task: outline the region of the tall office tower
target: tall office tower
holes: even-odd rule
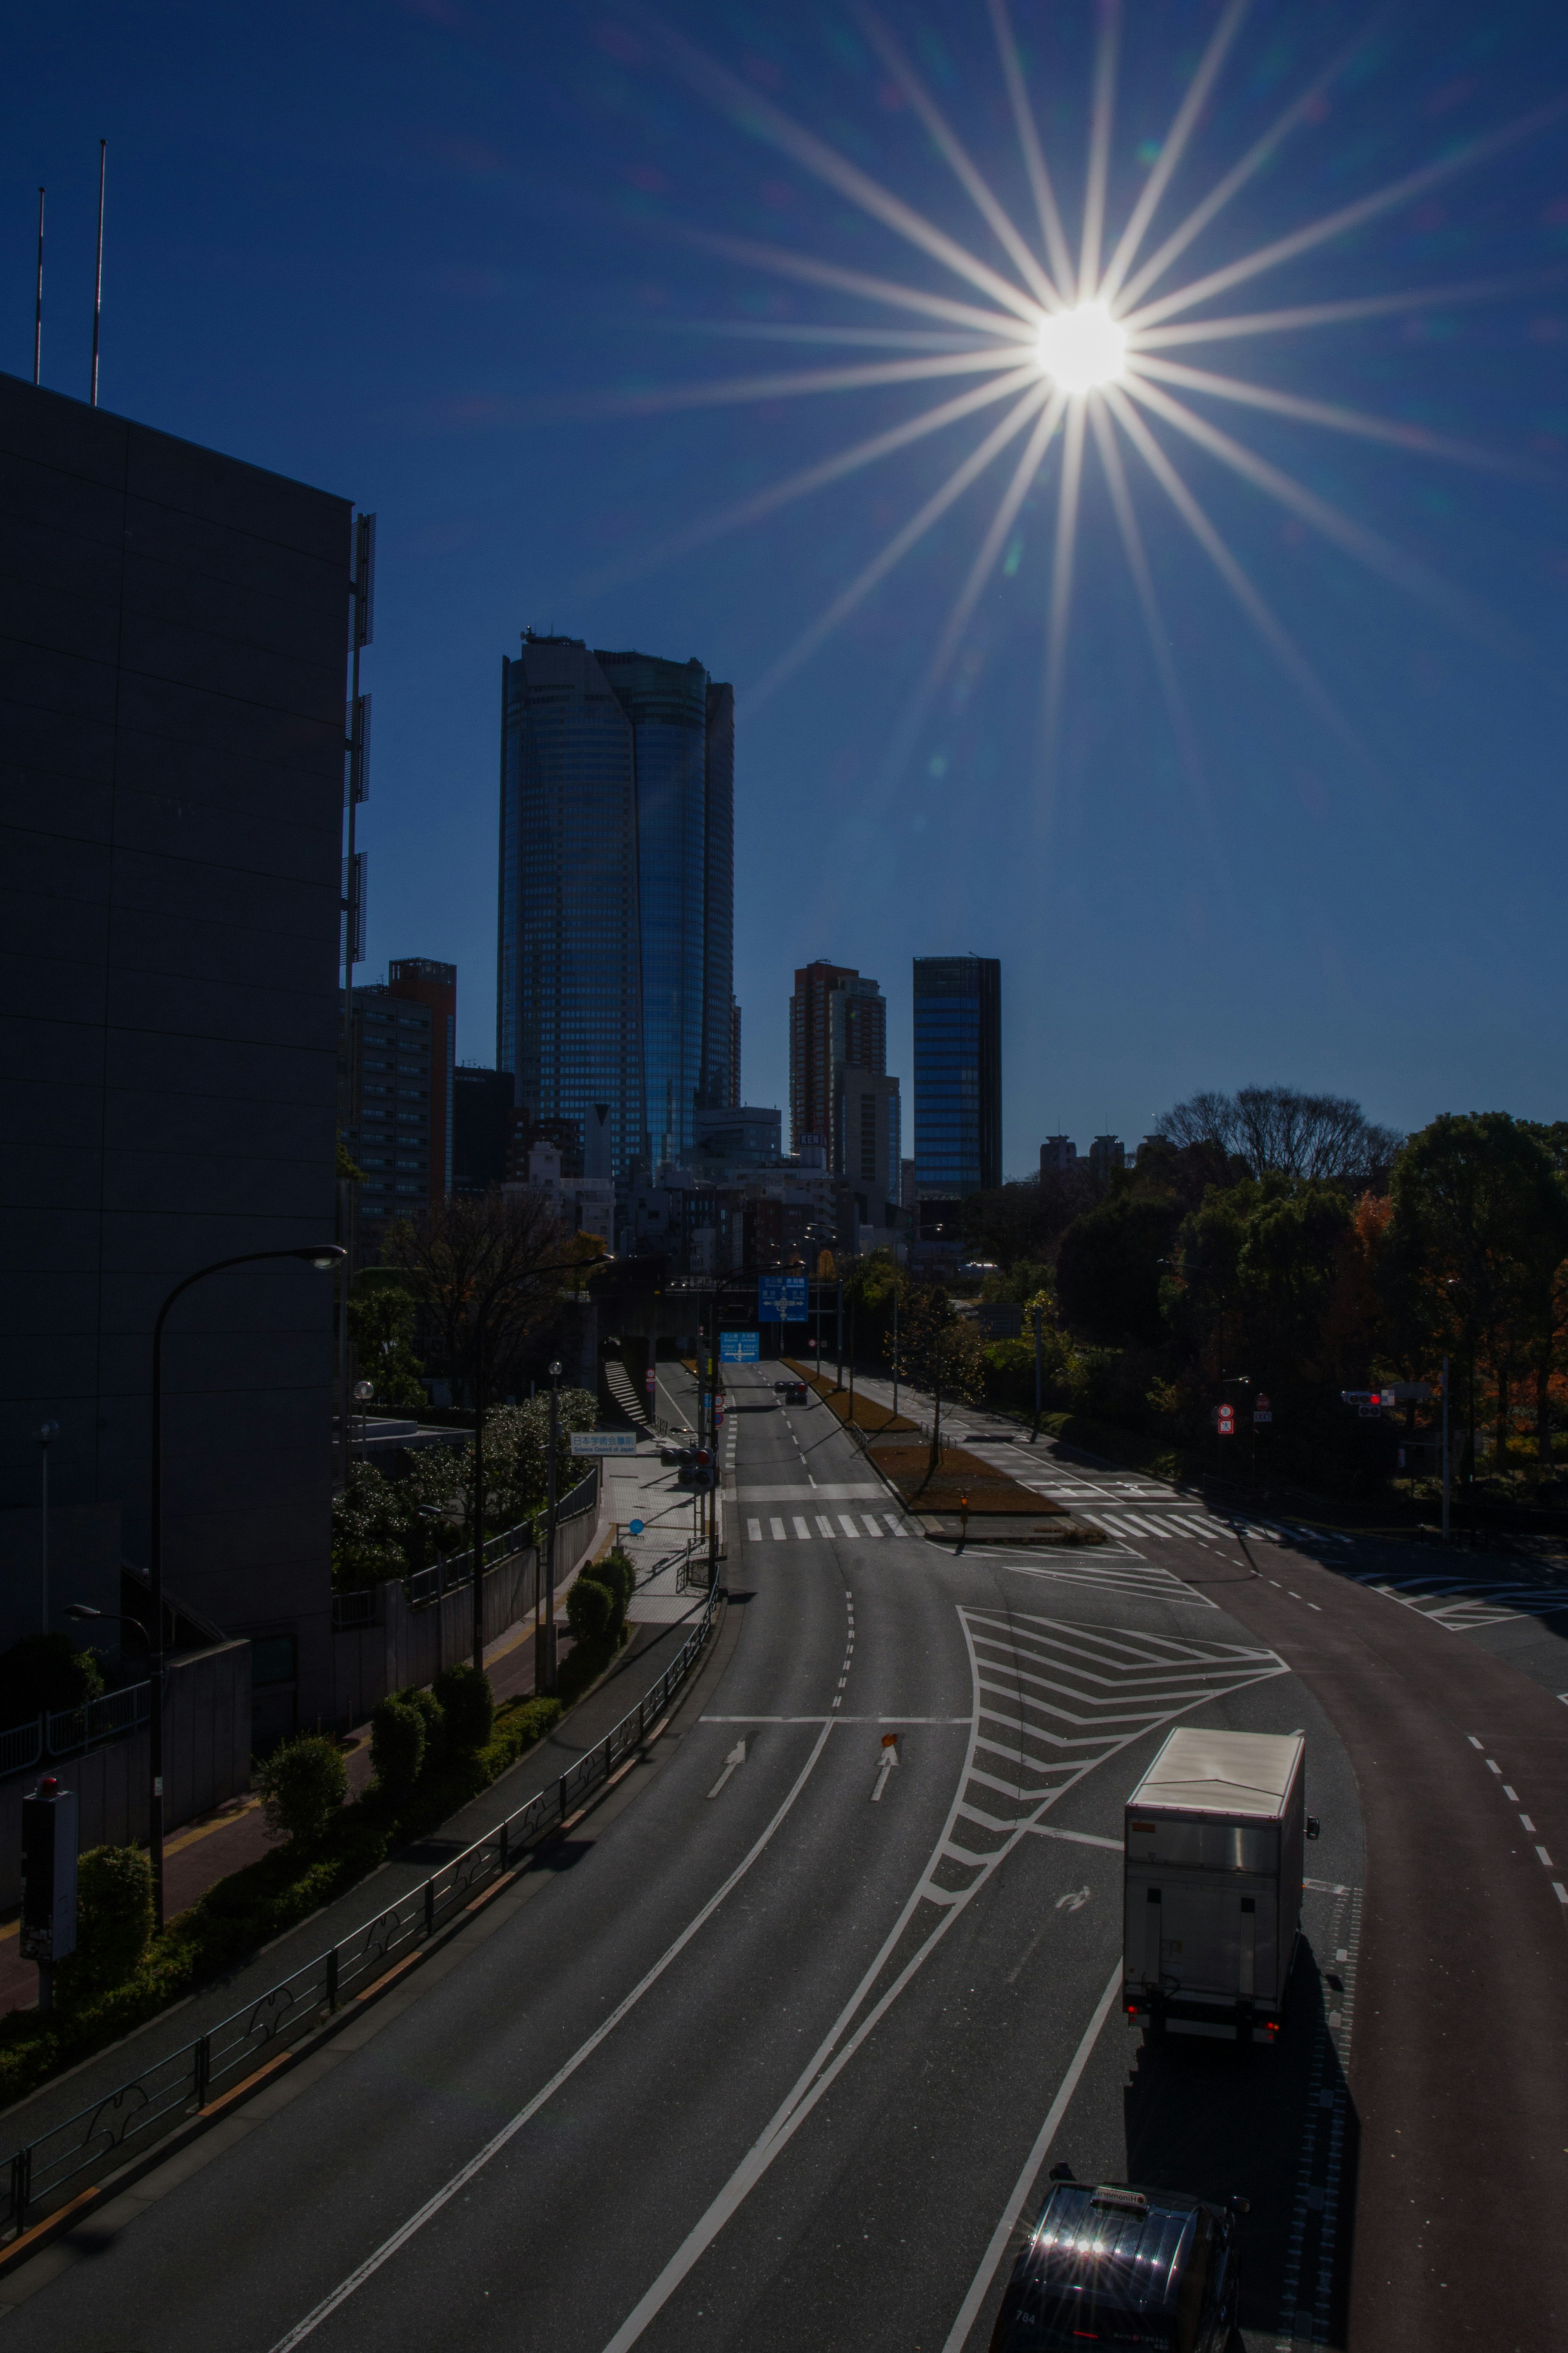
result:
[[[633,652],[592,651],[581,641],[525,632],[518,659],[504,662],[498,993],[498,1065],[514,1075],[518,1101],[538,1121],[570,1117],[585,1135],[591,1106],[608,1103],[615,1173],[623,1176],[633,1157],[658,1164],[679,1159],[691,1144],[695,1110],[729,1101],[732,990],[733,694],[693,660],[683,665]]]
[[[514,1100],[514,1083],[510,1073],[472,1065],[458,1065],[454,1074],[453,1110],[453,1192],[459,1195],[479,1195],[505,1182],[508,1145]]]
[[[1078,1164],[1078,1155],[1075,1141],[1065,1135],[1052,1135],[1040,1147],[1040,1172],[1042,1176],[1069,1173]]]
[[[886,1006],[877,981],[820,959],[797,971],[790,1014],[792,1144],[797,1154],[807,1142],[819,1142],[826,1147],[827,1166],[843,1174],[843,1140],[836,1120],[846,1071],[858,1070],[883,1076],[886,1069]]]
[[[5,1442],[0,1455],[0,1649],[38,1627],[39,1457],[28,1435],[49,1420],[50,1622],[74,1599],[121,1610],[121,1562],[147,1563],[153,1320],[174,1287],[219,1261],[332,1241],[351,502],[10,376],[0,376],[0,501],[7,585],[0,784],[11,978],[1,1010],[0,1122],[8,1147],[0,1188]],[[168,1594],[229,1634],[249,1636],[254,1717],[237,1727],[242,1758],[298,1722],[336,1721],[331,1610],[333,1282],[285,1256],[209,1276],[184,1294],[169,1315],[163,1347],[163,1565]],[[120,1836],[142,1831],[134,1806]]]
[[[917,957],[913,965],[914,1113],[918,1233],[926,1241],[953,1241],[957,1236],[956,1205],[969,1194],[998,1186],[1002,1180],[1000,965],[994,957]]]
[[[457,966],[426,958],[406,958],[388,963],[388,992],[395,1000],[423,1005],[430,1010],[429,1134],[428,1183],[431,1204],[444,1200],[452,1193],[454,1173]]]
[[[842,1166],[837,1173],[845,1177],[855,1200],[858,1225],[878,1229],[897,1225],[900,1203],[901,1124],[899,1079],[855,1069],[845,1071],[836,1104],[836,1124],[842,1149]]]

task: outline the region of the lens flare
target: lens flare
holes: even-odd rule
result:
[[[1082,396],[1098,387],[1121,380],[1126,371],[1127,332],[1102,301],[1091,301],[1045,316],[1037,329],[1035,346],[1041,369],[1059,391],[1070,396]]]

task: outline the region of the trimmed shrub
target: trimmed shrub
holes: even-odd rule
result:
[[[611,1550],[601,1562],[595,1564],[590,1574],[603,1583],[616,1596],[622,1618],[635,1588],[636,1572],[634,1564],[624,1551],[617,1547]]]
[[[444,1711],[448,1752],[456,1756],[473,1756],[485,1747],[490,1738],[495,1715],[494,1698],[488,1675],[468,1663],[451,1665],[436,1677],[432,1688]]]
[[[135,1847],[102,1846],[82,1852],[78,1863],[78,1919],[76,1953],[61,1968],[66,1975],[65,1992],[73,2004],[124,1983],[134,1975],[145,1953],[153,1930],[152,1884],[148,1855]]]
[[[424,1722],[425,1741],[422,1771],[426,1776],[437,1770],[446,1760],[447,1746],[447,1729],[445,1710],[439,1698],[428,1687],[409,1688],[403,1695],[421,1715]]]
[[[383,1700],[372,1714],[372,1765],[376,1782],[388,1796],[395,1799],[409,1794],[418,1780],[426,1763],[426,1718],[423,1711],[404,1695],[395,1694]]]
[[[268,1832],[273,1838],[289,1837],[301,1851],[318,1843],[344,1802],[347,1791],[346,1770],[337,1742],[323,1735],[300,1735],[281,1743],[266,1760],[258,1779]]]
[[[576,1644],[586,1648],[603,1645],[609,1636],[613,1620],[616,1614],[616,1596],[585,1572],[576,1579],[567,1593],[565,1603],[567,1621]]]

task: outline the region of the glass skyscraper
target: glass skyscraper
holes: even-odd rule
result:
[[[926,1239],[951,1239],[957,1223],[943,1211],[971,1193],[1001,1185],[1000,960],[984,956],[916,958],[913,966],[913,1023],[916,1215],[919,1232]]]
[[[580,641],[525,632],[518,659],[504,662],[498,993],[498,1068],[513,1072],[518,1103],[536,1120],[573,1118],[586,1134],[589,1109],[607,1103],[616,1176],[636,1157],[658,1164],[681,1157],[692,1144],[694,1111],[730,1103],[732,1021],[733,696],[694,659],[684,665],[634,652],[592,651]]]

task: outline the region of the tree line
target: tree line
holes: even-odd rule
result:
[[[1444,1115],[1405,1139],[1368,1122],[1351,1100],[1275,1088],[1194,1097],[1165,1114],[1131,1167],[1092,1179],[1086,1169],[1005,1186],[964,1204],[967,1248],[986,1266],[980,1295],[1024,1308],[1025,1337],[987,1344],[949,1286],[920,1285],[885,1261],[852,1271],[847,1306],[881,1362],[891,1363],[892,1293],[898,1287],[904,1373],[925,1388],[936,1365],[951,1391],[1027,1409],[1035,1390],[1034,1311],[1039,1312],[1047,1406],[1158,1436],[1181,1448],[1211,1445],[1217,1405],[1230,1402],[1244,1426],[1259,1394],[1268,1399],[1268,1468],[1318,1485],[1363,1486],[1389,1474],[1396,1432],[1361,1420],[1341,1392],[1436,1381],[1449,1359],[1457,1462],[1520,1486],[1541,1479],[1568,1405],[1568,1123],[1541,1124],[1498,1113]]]

